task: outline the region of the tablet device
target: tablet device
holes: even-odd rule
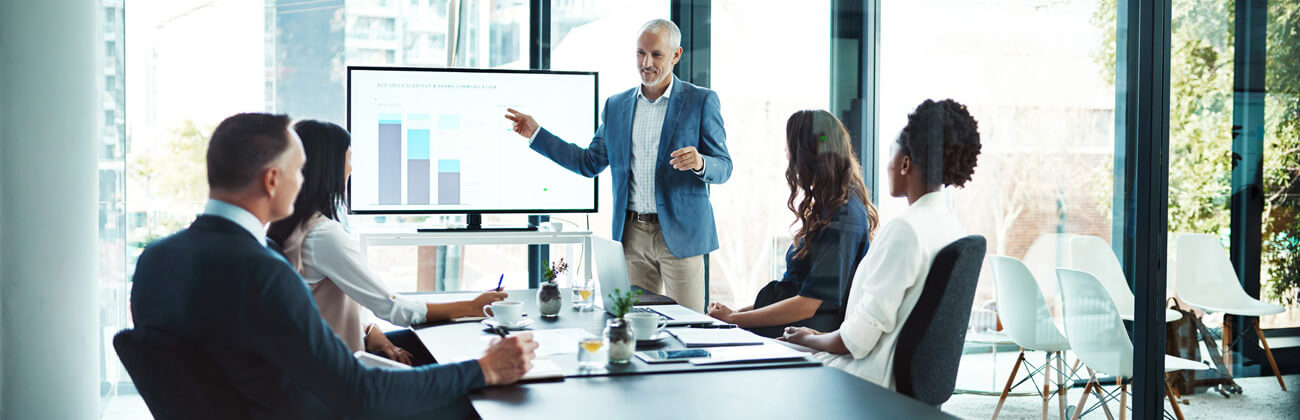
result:
[[[708,358],[712,355],[709,351],[701,349],[681,349],[677,350],[644,351],[636,353],[636,356],[647,363],[655,364],[660,363],[685,362],[693,359],[697,359]]]

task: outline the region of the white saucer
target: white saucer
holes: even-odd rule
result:
[[[529,318],[524,318],[514,325],[501,325],[494,319],[488,318],[481,321],[481,323],[489,328],[495,328],[498,326],[503,326],[510,330],[516,330],[525,328],[533,324],[533,320]]]
[[[660,342],[664,339],[671,335],[666,331],[661,331],[657,334],[647,339],[637,340],[637,344],[651,343],[655,343]]]

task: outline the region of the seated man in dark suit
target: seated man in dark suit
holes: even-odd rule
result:
[[[131,300],[136,327],[157,329],[191,344],[212,360],[252,409],[253,418],[385,418],[423,416],[446,417],[449,409],[465,409],[463,398],[470,390],[517,381],[530,367],[537,345],[527,333],[495,340],[481,358],[461,363],[425,366],[408,370],[388,370],[362,367],[324,321],[303,281],[283,257],[266,247],[265,224],[289,215],[302,182],[303,148],[286,115],[242,114],[228,118],[214,130],[207,153],[207,175],[211,195],[205,211],[189,228],[150,245],[138,260]]]

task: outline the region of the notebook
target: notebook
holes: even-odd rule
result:
[[[781,345],[774,342],[766,342],[761,345],[751,346],[716,348],[709,349],[711,357],[703,359],[693,359],[689,362],[694,365],[705,365],[735,363],[765,362],[793,360],[805,360],[807,354]]]
[[[559,365],[553,361],[546,359],[533,359],[533,366],[519,381],[538,381],[564,378],[564,374]]]
[[[741,328],[668,328],[669,332],[676,337],[687,347],[707,347],[759,345],[764,343],[764,338]]]

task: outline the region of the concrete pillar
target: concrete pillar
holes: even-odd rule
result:
[[[0,348],[0,419],[95,419],[99,413],[99,330],[97,290],[97,148],[102,120],[100,83],[102,83],[100,3],[94,0],[5,1],[0,1]]]

